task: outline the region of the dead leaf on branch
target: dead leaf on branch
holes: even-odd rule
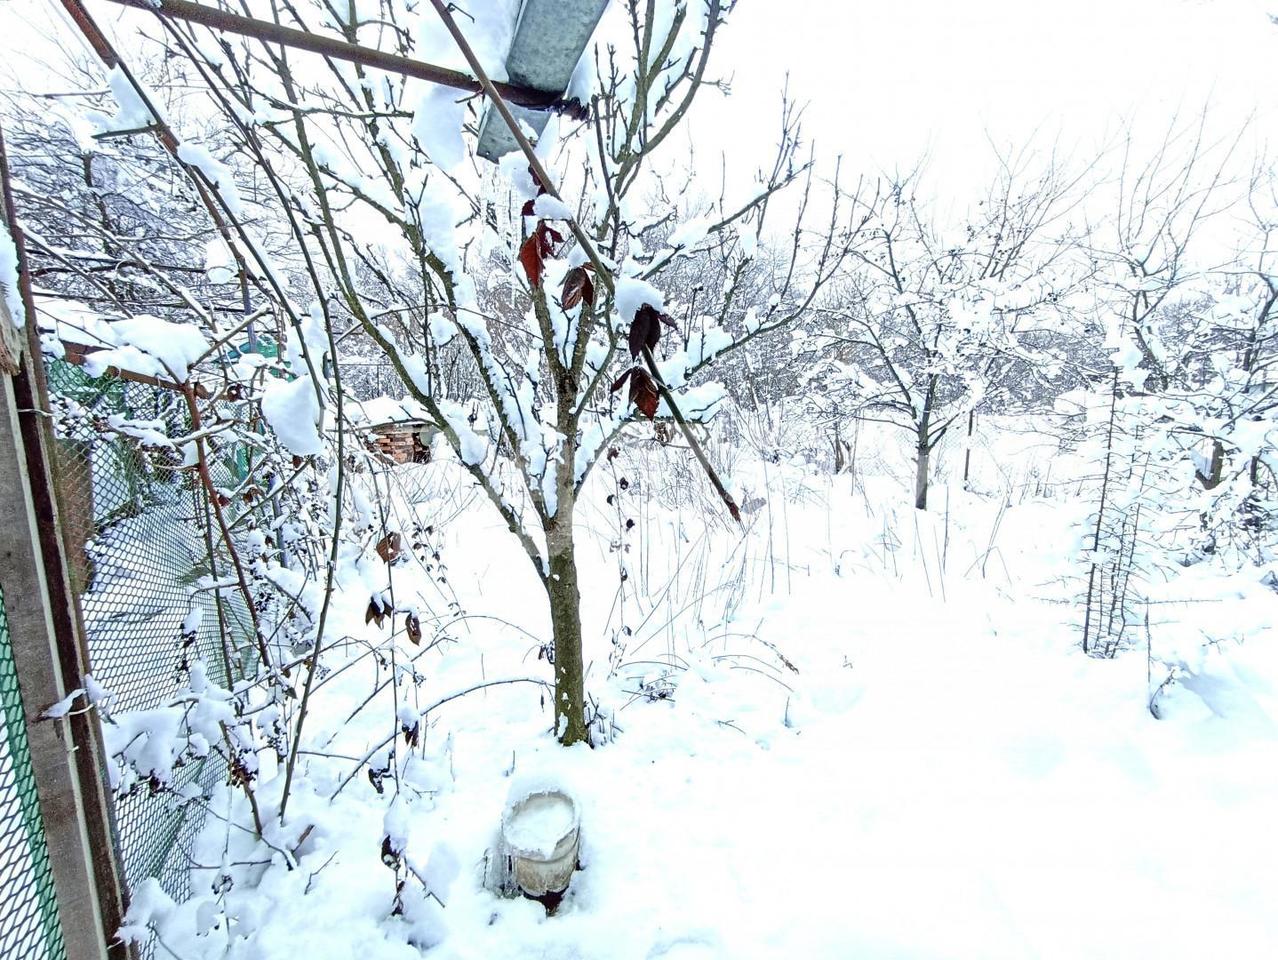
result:
[[[545,259],[553,256],[556,247],[564,241],[562,235],[543,220],[539,220],[535,229],[522,243],[518,257],[532,288],[540,288]]]
[[[629,400],[640,412],[650,420],[655,418],[659,404],[659,392],[655,383],[647,371],[640,367],[634,367],[621,375],[612,385],[611,392],[617,392],[629,380]]]
[[[649,304],[643,304],[636,311],[629,330],[628,343],[632,358],[637,360],[645,346],[651,352],[655,352],[661,336],[661,325],[665,324],[675,330],[674,321],[669,315],[658,311]]]
[[[420,718],[415,718],[410,721],[401,721],[401,731],[405,738],[406,745],[410,748],[416,748],[420,742]]]
[[[386,615],[386,610],[381,600],[376,596],[371,598],[368,606],[366,610],[365,623],[375,622],[379,628],[383,626]]]
[[[418,617],[415,613],[410,612],[406,616],[406,620],[405,624],[408,637],[414,645],[420,645],[422,638],[422,631],[420,621]]]
[[[571,268],[565,276],[561,298],[561,305],[564,310],[569,310],[584,301],[588,306],[593,307],[595,300],[594,285],[590,275],[591,265],[587,264]]]
[[[393,869],[397,869],[400,861],[400,851],[395,841],[388,835],[383,838],[381,850],[381,858],[384,865]]]
[[[402,538],[398,532],[392,532],[383,537],[375,547],[376,553],[388,564],[392,563],[400,557]]]

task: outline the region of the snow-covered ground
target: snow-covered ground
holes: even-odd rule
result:
[[[378,662],[355,640],[332,652],[334,672],[321,686],[285,828],[273,831],[274,853],[214,815],[196,850],[195,899],[171,913],[155,908],[164,944],[178,956],[381,960],[427,954],[441,958],[1007,958],[1278,957],[1278,600],[1254,568],[1230,575],[1199,564],[1153,592],[1149,631],[1113,660],[1088,659],[1077,647],[1077,524],[1088,508],[1073,486],[1041,484],[1051,452],[1012,438],[1007,454],[983,462],[982,495],[937,487],[931,514],[913,512],[887,461],[866,458],[855,480],[739,453],[731,472],[755,504],[744,535],[720,522],[712,502],[668,466],[678,455],[624,454],[616,477],[601,469],[582,508],[578,530],[590,693],[615,725],[613,740],[594,749],[557,747],[543,688],[500,680],[551,677],[537,647],[549,636],[544,596],[527,562],[488,505],[466,493],[454,464],[399,468],[403,488],[440,551],[431,574],[397,573],[397,599],[417,593],[425,638],[451,638],[425,653],[405,642]],[[568,787],[581,805],[582,867],[553,917],[536,901],[500,898],[485,887],[485,860],[508,798],[546,781]],[[379,747],[405,716],[479,683],[494,684],[432,710],[415,750],[398,737],[397,771],[377,790],[359,758],[388,763]],[[385,637],[363,622],[370,583],[343,582],[329,636]],[[395,872],[381,861],[386,834],[403,844],[410,871],[396,914]],[[365,701],[393,669],[403,678],[397,694]],[[239,796],[214,803],[215,814],[245,817]],[[280,777],[260,789],[268,810]],[[143,890],[138,917],[154,905]]]

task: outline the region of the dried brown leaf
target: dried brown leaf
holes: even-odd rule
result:
[[[628,344],[632,359],[638,359],[645,345],[650,350],[656,347],[660,337],[659,323],[656,318],[656,312],[651,306],[644,304],[636,312],[630,327],[628,337]]]
[[[659,392],[653,380],[646,370],[639,368],[633,368],[630,379],[630,400],[640,412],[650,420],[655,418],[659,403]]]
[[[392,563],[400,557],[401,551],[402,538],[398,532],[390,532],[375,546],[376,553],[388,564]]]
[[[593,283],[586,266],[578,266],[570,269],[565,276],[561,300],[562,309],[569,310],[584,301],[588,306],[593,306],[595,297]]]

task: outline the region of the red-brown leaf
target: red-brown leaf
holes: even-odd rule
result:
[[[537,232],[541,235],[543,244],[543,251],[546,256],[552,255],[555,246],[563,243],[563,237],[559,232],[544,221],[539,221]]]
[[[655,384],[647,371],[639,368],[633,368],[630,380],[630,399],[637,409],[650,420],[655,418],[659,403],[659,393]]]
[[[533,232],[524,240],[519,252],[519,259],[533,288],[540,287],[545,258],[555,255],[555,246],[563,242],[562,235],[543,221],[539,221]]]
[[[547,189],[536,172],[531,165],[528,168],[529,176],[537,187],[538,196],[546,193]]]
[[[543,264],[540,241],[537,234],[533,233],[524,240],[519,252],[519,258],[531,286],[535,288],[540,287]]]
[[[634,367],[625,371],[611,386],[610,392],[615,393],[624,385],[634,371]]]
[[[561,300],[562,307],[567,311],[583,301],[589,306],[594,306],[594,285],[585,266],[578,266],[570,269],[565,276]]]
[[[645,345],[650,351],[655,350],[660,338],[660,324],[658,312],[648,304],[643,304],[636,312],[629,331],[628,344],[633,359],[638,359]]]
[[[401,555],[401,535],[397,532],[393,532],[386,535],[375,547],[377,554],[387,563],[393,563]]]
[[[409,612],[406,617],[406,629],[408,637],[413,644],[420,645],[422,637],[422,633],[420,621],[416,614]]]

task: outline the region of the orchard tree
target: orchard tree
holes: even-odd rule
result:
[[[1008,399],[1012,386],[1028,378],[1053,379],[1061,375],[1064,334],[1071,320],[1062,305],[1086,270],[1062,230],[1081,177],[1067,177],[1051,162],[1038,175],[1030,175],[1027,161],[1004,164],[993,187],[962,222],[951,225],[916,195],[921,181],[918,172],[886,181],[870,203],[864,240],[822,312],[829,323],[816,334],[824,355],[814,378],[820,401],[832,415],[888,424],[910,434],[915,460],[914,502],[917,509],[927,509],[931,456],[938,445],[965,417],[971,425],[977,406]]]
[[[696,378],[728,350],[789,324],[811,304],[848,255],[856,230],[843,222],[850,205],[835,187],[814,234],[795,224],[785,284],[749,329],[732,334],[710,316],[662,359],[674,325],[666,303],[688,292],[663,288],[675,263],[727,240],[731,268],[757,246],[770,196],[792,185],[807,198],[814,187],[811,164],[800,157],[797,124],[787,112],[775,158],[749,195],[675,227],[668,246],[652,252],[636,242],[656,213],[642,205],[651,165],[686,119],[693,99],[710,84],[710,54],[731,4],[664,1],[615,5],[587,59],[595,82],[577,91],[589,112],[558,141],[553,120],[534,151],[517,123],[510,124],[525,150],[502,161],[500,177],[480,167],[469,129],[477,104],[431,84],[265,43],[204,36],[159,14],[175,51],[185,55],[224,115],[234,155],[252,166],[291,227],[311,289],[298,334],[321,356],[352,325],[376,345],[510,529],[545,588],[554,640],[546,647],[555,671],[555,730],[564,745],[588,740],[574,520],[577,499],[593,467],[629,425],[658,417],[674,417],[731,513],[736,507],[686,422],[712,415],[724,392]],[[375,16],[355,6],[286,2],[272,7],[279,23],[408,56],[458,64],[482,80],[489,109],[506,110],[486,76],[504,55],[484,17],[456,18],[444,3],[383,3]],[[325,428],[328,403],[340,402],[341,386],[319,370],[298,379],[297,403],[287,414]],[[476,291],[482,256],[505,264],[523,308],[495,312]],[[441,359],[450,347],[464,357],[476,390],[463,395],[449,389],[466,379],[444,376]]]
[[[1168,291],[1161,304],[1133,332],[1132,341],[1115,358],[1129,365],[1127,392],[1132,398],[1127,426],[1150,438],[1145,448],[1179,476],[1186,461],[1191,465],[1196,492],[1183,491],[1188,504],[1201,516],[1203,550],[1215,552],[1220,535],[1245,534],[1240,542],[1262,543],[1257,534],[1273,526],[1264,503],[1274,484],[1273,456],[1278,398],[1274,375],[1274,349],[1278,342],[1278,251],[1275,247],[1275,197],[1272,174],[1258,164],[1248,186],[1246,203],[1228,209],[1239,229],[1231,240],[1236,253],[1206,270],[1186,271],[1181,288]]]
[[[1084,652],[1112,656],[1137,613],[1133,608],[1141,574],[1160,559],[1149,545],[1138,551],[1156,519],[1191,513],[1179,475],[1187,459],[1195,460],[1204,485],[1219,483],[1213,441],[1221,439],[1199,402],[1235,389],[1202,377],[1204,338],[1222,344],[1202,310],[1212,300],[1212,269],[1204,267],[1203,228],[1234,204],[1228,173],[1238,141],[1213,143],[1207,140],[1207,113],[1188,124],[1173,121],[1146,154],[1128,133],[1110,190],[1100,192],[1110,208],[1091,234],[1089,252],[1098,266],[1093,285],[1095,327],[1107,354],[1095,373],[1095,380],[1106,384],[1096,402],[1109,413],[1098,420],[1095,442],[1098,473],[1096,509],[1089,523],[1083,634]],[[1205,463],[1192,454],[1206,436],[1214,451]],[[1209,307],[1228,326],[1227,312]]]

